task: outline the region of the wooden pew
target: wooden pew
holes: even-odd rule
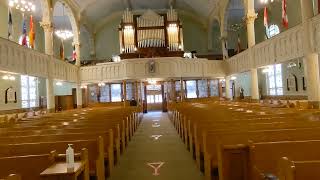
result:
[[[320,128],[307,128],[305,129],[278,129],[270,130],[252,131],[246,132],[242,131],[236,132],[225,132],[206,135],[211,137],[204,136],[204,153],[205,173],[206,179],[211,179],[211,173],[213,169],[218,167],[219,164],[220,169],[227,160],[222,156],[217,156],[225,153],[223,151],[223,146],[228,145],[235,145],[240,144],[249,146],[248,141],[250,140],[256,142],[284,141],[303,140],[311,140],[316,138],[320,138]],[[209,140],[205,139],[208,138]],[[242,148],[242,146],[239,147]]]
[[[24,156],[20,156],[4,157],[0,158],[0,177],[4,177],[10,174],[16,174],[12,176],[7,178],[7,180],[18,180],[22,179],[31,180],[41,180],[40,173],[52,165],[63,158],[65,162],[65,155],[60,154],[60,155],[55,152],[57,151],[51,151],[50,154],[30,155]],[[88,163],[88,153],[87,149],[82,149],[80,153],[75,153],[75,160],[82,161],[85,165],[85,180],[89,180]],[[34,165],[30,165],[31,162]]]
[[[103,140],[101,136],[97,139],[93,140],[84,140],[68,141],[48,142],[34,143],[16,144],[0,145],[0,157],[20,156],[35,155],[39,155],[49,151],[55,149],[57,153],[64,154],[69,144],[73,144],[73,149],[74,147],[75,152],[80,152],[83,147],[89,150],[88,157],[89,165],[90,169],[90,173],[96,176],[98,180],[105,180],[104,153]],[[113,168],[113,164],[112,160],[109,164],[109,172],[112,172]]]
[[[320,167],[320,160],[304,161],[292,161],[285,157],[284,157],[280,159],[279,164],[278,175],[279,173],[278,179],[281,180],[318,180],[320,179],[320,175],[319,171]]]
[[[307,141],[285,141],[275,142],[255,143],[251,143],[250,146],[240,144],[236,145],[228,145],[224,146],[223,154],[220,155],[226,160],[222,167],[219,170],[219,179],[226,180],[231,180],[236,179],[240,180],[243,179],[258,180],[262,179],[267,175],[271,175],[278,176],[277,164],[279,163],[280,158],[284,157],[288,157],[294,161],[310,161],[320,159],[319,153],[320,147],[320,140],[309,140]]]
[[[21,176],[16,174],[11,174],[9,175],[3,179],[0,179],[1,180],[21,180]]]

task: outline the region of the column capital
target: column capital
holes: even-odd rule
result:
[[[245,18],[247,24],[252,23],[256,20],[254,19],[257,19],[258,14],[253,11],[254,12],[248,12]]]
[[[48,22],[42,21],[41,23],[40,21],[40,25],[44,30],[45,31],[53,31],[53,23],[52,22]]]
[[[222,41],[226,41],[227,40],[227,36],[226,35],[222,35],[219,39]]]
[[[77,42],[73,42],[72,44],[76,47],[81,47],[81,43]]]

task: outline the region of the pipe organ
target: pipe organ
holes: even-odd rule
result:
[[[124,12],[121,23],[119,27],[120,51],[122,54],[126,54],[144,52],[148,49],[153,49],[153,51],[182,52],[183,50],[183,44],[182,27],[178,18],[178,14],[175,10],[171,8],[166,14],[158,14],[151,10],[147,10],[144,14],[140,15],[134,15],[133,12],[128,9]]]

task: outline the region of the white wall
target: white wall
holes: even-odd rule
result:
[[[242,73],[234,75],[237,79],[235,81],[235,87],[236,97],[240,97],[240,88],[243,88],[244,90],[244,96],[251,96],[251,76],[250,72],[245,72],[243,73]]]
[[[14,81],[4,80],[3,81],[2,76],[6,74],[0,72],[0,110],[4,110],[19,109],[21,108],[21,82],[20,75],[12,75],[17,79]],[[14,88],[16,90],[17,94],[17,103],[11,103],[5,104],[5,92],[7,88],[11,88],[10,87]]]
[[[62,86],[58,86],[56,85],[57,81],[55,79],[54,84],[54,95],[57,96],[68,95],[72,95],[72,88],[76,88],[76,84],[75,83],[63,82],[62,81]]]

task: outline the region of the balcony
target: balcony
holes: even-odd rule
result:
[[[272,64],[276,64],[280,63],[294,59],[303,57],[303,32],[304,30],[302,24],[299,25],[284,32],[274,37],[256,45],[255,46],[244,51],[226,60],[227,64],[227,74],[233,74],[247,71],[253,68],[257,68],[268,65]],[[320,52],[320,15],[317,15],[309,20],[308,25],[311,30],[310,34],[311,38],[311,44],[313,52]]]
[[[115,81],[126,79],[139,79],[154,78],[159,79],[178,78],[182,77],[199,78],[210,78],[221,77],[225,76],[225,62],[221,61],[215,61],[204,59],[187,59],[176,57],[166,57],[161,58],[143,58],[137,59],[123,60],[120,62],[114,62],[98,64],[95,66],[80,67],[81,80],[86,83]],[[155,65],[155,70],[152,74],[149,70],[149,63],[152,61]]]
[[[72,82],[76,82],[78,77],[78,67],[55,58],[53,56],[49,56],[39,52],[22,46],[14,42],[12,42],[6,39],[0,38],[0,71],[10,72],[14,73],[25,74],[32,76],[42,77],[43,78],[51,78],[66,81]]]

